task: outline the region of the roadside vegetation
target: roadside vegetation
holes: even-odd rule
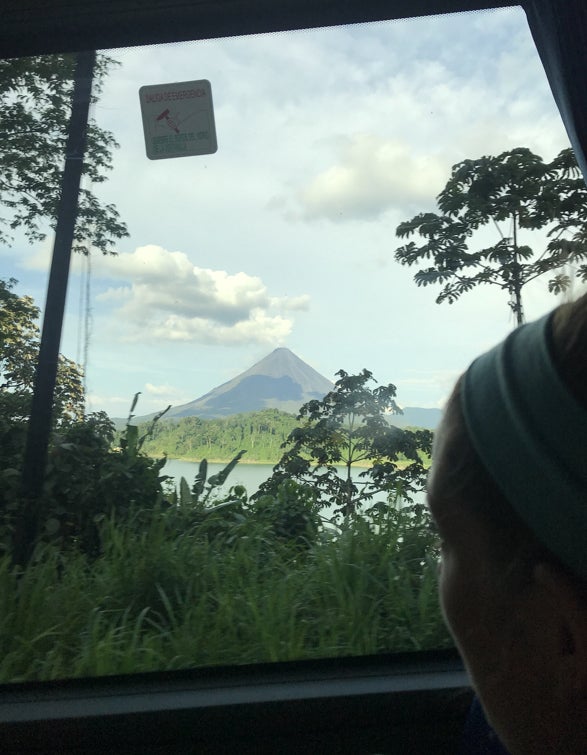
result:
[[[194,479],[173,484],[165,474],[165,456],[153,457],[145,453],[153,439],[164,437],[160,416],[141,429],[131,423],[137,395],[124,431],[118,436],[105,413],[83,415],[80,371],[64,360],[54,410],[54,424],[42,499],[37,503],[38,537],[27,563],[14,563],[14,535],[20,509],[20,474],[33,371],[17,354],[33,354],[38,345],[37,310],[30,299],[16,295],[13,281],[0,287],[0,423],[2,462],[0,496],[0,683],[68,677],[436,648],[451,644],[439,614],[436,593],[437,544],[424,506],[409,503],[410,495],[424,487],[431,433],[399,430],[388,423],[386,411],[394,406],[395,386],[375,386],[368,370],[355,377],[342,372],[330,395],[302,407],[298,419],[269,410],[249,417],[249,429],[274,420],[278,462],[268,483],[252,497],[240,484],[218,493],[244,455],[244,415],[231,424],[241,432],[234,441],[235,455],[220,473],[210,475],[204,458]],[[367,463],[359,480],[336,477],[336,467]],[[373,504],[374,494],[383,491],[388,502]]]
[[[64,551],[52,543],[39,546],[31,563],[22,573],[12,567],[7,553],[0,562],[0,681],[6,682],[184,668],[218,664],[237,664],[415,650],[447,646],[449,642],[437,605],[435,573],[435,542],[422,511],[380,510],[371,517],[356,515],[333,534],[318,526],[310,536],[285,537],[283,515],[272,510],[248,511],[227,508],[185,527],[158,509],[123,524],[112,517],[100,524],[101,554],[93,559],[75,547]]]

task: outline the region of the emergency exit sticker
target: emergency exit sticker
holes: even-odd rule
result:
[[[210,81],[205,80],[193,81],[145,86],[141,87],[139,91],[147,158],[154,160],[216,153],[217,145]]]

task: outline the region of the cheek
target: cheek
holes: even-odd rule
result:
[[[458,573],[455,574],[454,559],[442,552],[438,566],[439,594],[440,604],[445,621],[454,638],[457,639],[459,619],[459,596],[462,601],[463,595],[458,582]]]
[[[454,555],[448,554],[442,558],[439,575],[439,598],[445,621],[469,673],[474,687],[484,703],[490,701],[489,710],[495,710],[493,689],[496,685],[502,697],[510,682],[508,678],[512,671],[511,667],[503,662],[503,656],[507,651],[503,644],[507,637],[502,616],[497,614],[490,584],[478,574],[474,564],[467,561],[461,564]]]
[[[466,661],[472,652],[476,654],[480,638],[485,634],[484,610],[480,603],[483,599],[484,588],[474,576],[471,565],[460,564],[457,558],[451,552],[443,554],[439,566],[439,599],[445,621],[460,651]]]

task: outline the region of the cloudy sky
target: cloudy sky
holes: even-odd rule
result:
[[[341,368],[350,373],[368,367],[380,383],[395,382],[400,405],[441,406],[454,380],[475,355],[505,336],[513,324],[504,292],[481,288],[452,305],[435,305],[436,288],[417,288],[412,280],[415,269],[402,267],[393,260],[396,225],[421,211],[432,210],[455,162],[525,145],[548,160],[569,144],[521,9],[510,9],[386,23],[113,51],[120,64],[109,77],[93,115],[120,142],[109,181],[93,188],[104,200],[116,204],[131,233],[118,245],[118,257],[91,258],[89,341],[85,349],[81,297],[86,285],[85,265],[74,261],[62,349],[67,356],[87,363],[88,409],[104,409],[114,416],[125,416],[134,392],[142,391],[139,414],[192,400],[251,366],[277,346],[287,346],[329,379]],[[210,155],[153,161],[146,158],[138,93],[140,86],[208,79],[213,92],[218,151]],[[18,292],[31,294],[42,306],[52,239],[32,247],[18,241],[1,255],[5,273],[19,279]],[[557,303],[540,281],[526,291],[527,317],[537,317]]]

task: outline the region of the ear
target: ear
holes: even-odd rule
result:
[[[552,630],[550,650],[559,691],[567,700],[576,699],[587,700],[587,601],[584,589],[561,568],[551,563],[541,562],[534,567],[534,581],[544,609],[550,615],[543,617]]]

